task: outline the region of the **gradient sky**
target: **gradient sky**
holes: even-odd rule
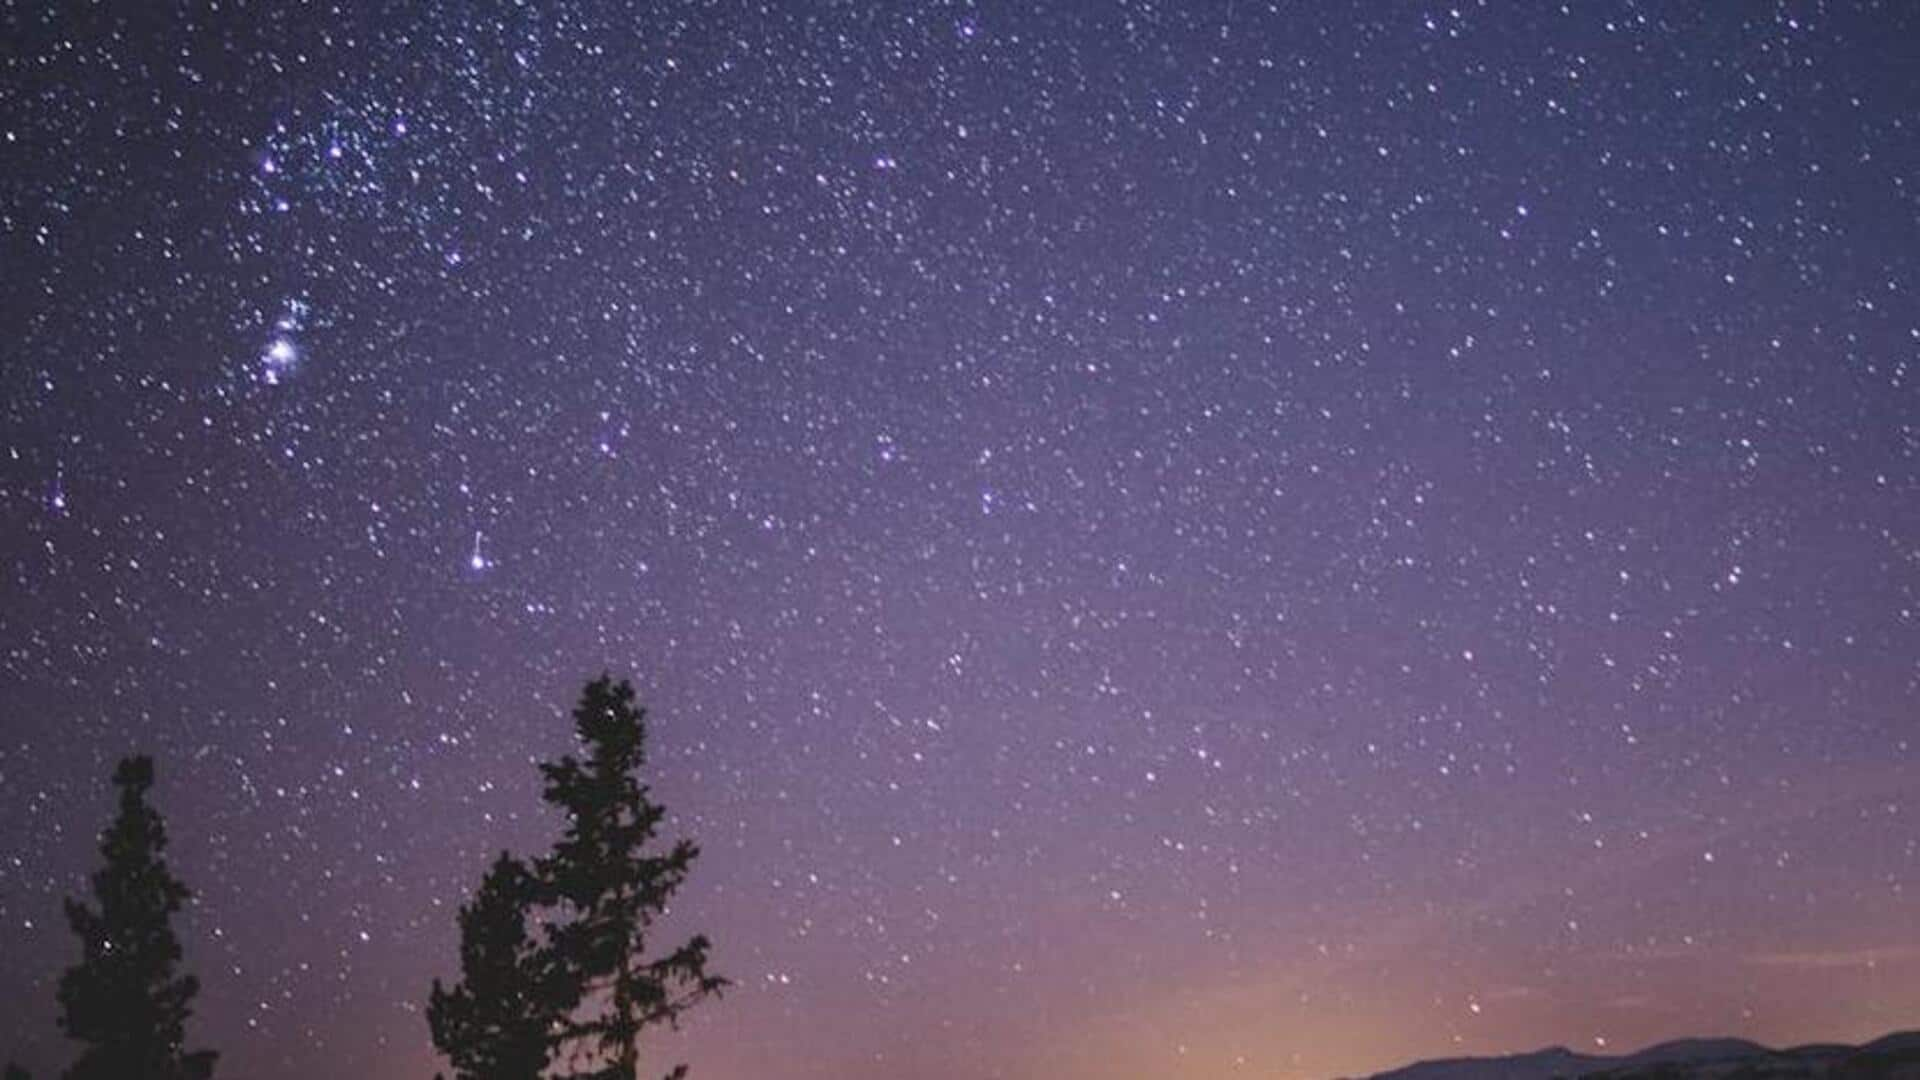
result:
[[[531,762],[566,749],[571,699],[601,669],[633,677],[654,711],[658,794],[705,850],[675,915],[739,987],[655,1051],[707,1080],[1330,1077],[1432,1056],[1564,1045],[1619,1049],[1685,1033],[1852,1040],[1920,1022],[1920,10],[1911,5],[1044,3],[728,3],[0,4],[0,999],[0,1050],[48,1071],[71,1059],[54,1026],[53,983],[76,953],[58,902],[83,888],[119,754],[154,752],[178,871],[200,894],[180,924],[204,987],[194,1038],[222,1051],[226,1077],[424,1079],[434,1068],[421,1008],[429,978],[455,972],[453,911],[496,850],[540,851],[554,834]]]

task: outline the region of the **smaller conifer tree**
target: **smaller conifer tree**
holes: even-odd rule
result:
[[[552,968],[529,929],[529,914],[539,900],[539,884],[522,863],[503,851],[483,880],[473,900],[460,910],[462,978],[450,991],[434,980],[427,1012],[433,1043],[455,1067],[454,1080],[538,1080],[547,1064],[553,1032],[572,1006],[567,982],[552,977]]]
[[[100,838],[104,866],[91,877],[93,903],[69,899],[65,906],[67,919],[81,946],[81,959],[62,976],[57,990],[62,1031],[86,1047],[65,1074],[66,1080],[208,1080],[217,1056],[213,1051],[184,1051],[185,1027],[199,983],[193,976],[178,973],[183,952],[170,921],[192,894],[172,873],[163,857],[168,838],[161,816],[146,800],[155,778],[152,759],[139,755],[121,761],[112,780],[119,789],[119,813]]]

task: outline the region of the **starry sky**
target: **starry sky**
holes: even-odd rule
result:
[[[1920,86],[1913,5],[1010,3],[41,4],[0,3],[0,989],[0,1053],[51,1071],[71,1058],[54,1025],[53,983],[75,954],[58,902],[83,889],[120,754],[155,753],[176,870],[200,895],[179,925],[204,988],[192,1032],[232,1076],[422,1078],[436,1069],[421,1009],[430,977],[455,973],[453,913],[496,850],[542,851],[555,833],[532,763],[568,749],[567,707],[592,675],[631,675],[653,711],[656,793],[705,850],[668,929],[708,931],[735,990],[654,1049],[705,1078],[1333,1077],[1433,1056],[1563,1045],[1614,1051],[1681,1034],[1852,1040],[1920,1022]]]

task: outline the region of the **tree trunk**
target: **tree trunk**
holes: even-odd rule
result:
[[[638,1026],[635,1014],[636,1005],[631,994],[632,931],[629,926],[623,935],[614,999],[615,1012],[621,1025],[622,1041],[619,1054],[620,1075],[625,1080],[638,1080]],[[622,908],[626,907],[622,895]]]

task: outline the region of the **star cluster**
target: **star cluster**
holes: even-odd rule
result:
[[[654,714],[656,791],[704,853],[672,919],[715,938],[714,966],[739,985],[659,1045],[702,1077],[1311,1077],[1374,1071],[1413,1057],[1729,1033],[1777,1042],[1864,1037],[1920,1022],[1920,307],[1920,100],[1911,59],[1917,12],[1897,4],[1449,6],[1224,3],[0,4],[0,943],[0,1051],[49,1072],[66,1059],[51,997],[72,949],[58,902],[84,888],[114,758],[155,753],[178,873],[200,894],[181,924],[204,989],[193,1031],[232,1075],[422,1077],[436,1069],[421,1012],[428,979],[454,971],[454,913],[496,850],[539,851],[553,834],[532,762],[565,750],[570,699],[600,670],[634,676]]]

